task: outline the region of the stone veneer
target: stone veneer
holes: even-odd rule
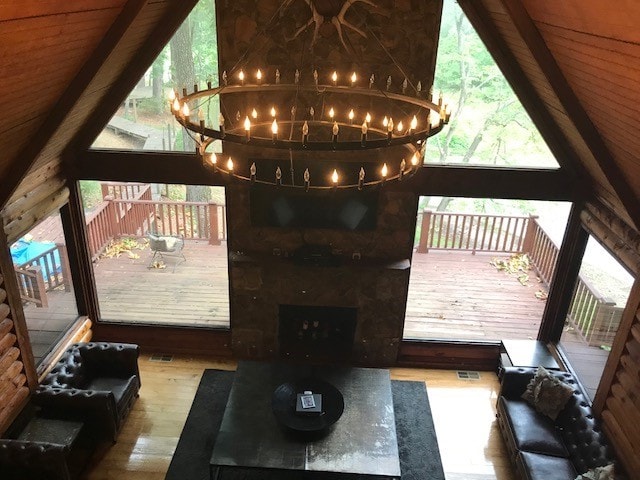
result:
[[[323,306],[356,307],[358,311],[352,358],[354,364],[387,365],[394,363],[402,336],[414,233],[417,197],[410,193],[393,191],[384,187],[380,191],[377,226],[374,231],[356,232],[341,230],[330,230],[271,228],[252,228],[250,221],[250,186],[233,184],[227,188],[227,203],[235,216],[228,219],[228,232],[230,256],[232,349],[239,358],[280,358],[278,342],[278,317],[280,304]],[[318,266],[295,263],[290,255],[304,243],[330,245],[341,262],[336,266]],[[354,252],[360,253],[361,260],[351,259]],[[273,255],[275,249],[280,252],[279,256]]]

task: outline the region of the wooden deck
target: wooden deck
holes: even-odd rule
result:
[[[543,288],[532,271],[528,285],[522,285],[515,276],[499,271],[489,263],[494,258],[509,258],[507,254],[491,254],[463,252],[433,251],[425,254],[415,253],[413,257],[404,334],[405,338],[465,339],[498,341],[504,338],[519,339],[536,339],[546,301],[537,299],[534,293]]]
[[[504,339],[536,339],[545,304],[534,295],[543,288],[532,271],[527,285],[522,285],[515,276],[496,269],[490,262],[493,258],[506,258],[505,254],[497,255],[463,252],[432,251],[425,254],[414,253],[404,335],[406,339],[443,339],[497,341]],[[212,246],[203,241],[187,241],[184,250],[187,261],[182,263],[173,271],[173,258],[167,258],[165,269],[148,268],[152,252],[147,248],[133,251],[139,258],[130,258],[126,253],[116,258],[101,258],[94,266],[102,319],[108,321],[144,324],[165,324],[211,328],[229,328],[229,288],[226,244]],[[46,332],[46,339],[54,338],[57,325],[63,326],[73,319],[73,295],[53,291],[49,298],[50,307],[46,309],[27,307],[27,318],[34,337],[39,332]],[[605,363],[607,352],[595,347],[588,347],[569,331],[563,337],[563,346],[581,365],[581,377],[598,379]],[[585,385],[592,391],[593,385]]]
[[[210,327],[225,328],[229,327],[229,288],[226,244],[219,246],[212,246],[203,241],[186,241],[183,252],[187,261],[178,264],[174,270],[175,257],[166,257],[163,263],[167,268],[148,268],[152,255],[148,247],[134,252],[139,258],[130,258],[126,253],[114,258],[101,258],[94,266],[94,270],[100,303],[101,316],[104,321],[111,321],[153,324],[157,323],[187,326],[193,325]]]
[[[536,292],[546,290],[533,271],[529,272],[529,281],[523,286],[516,276],[497,269],[489,263],[493,258],[506,259],[509,254],[494,254],[441,251],[431,251],[425,254],[415,253],[413,257],[404,333],[405,339],[443,339],[493,341],[505,339],[536,339],[546,302],[536,297]],[[571,329],[567,329],[563,334],[561,343],[588,394],[593,398],[609,353],[599,347],[589,346]]]

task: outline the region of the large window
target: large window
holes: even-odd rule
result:
[[[594,238],[590,236],[584,255],[560,342],[561,346],[578,377],[590,397],[594,397],[622,317],[622,312],[626,304],[634,279],[612,255],[599,244]]]
[[[200,0],[191,13],[124,101],[102,132],[94,142],[92,148],[127,150],[166,151],[194,151],[194,144],[169,112],[168,95],[169,90],[186,88],[191,92],[195,83],[199,83],[202,89],[209,81],[214,85],[218,85],[218,63],[215,12],[215,2],[211,0]],[[208,114],[217,120],[219,110],[216,104]]]
[[[504,339],[535,339],[538,333],[560,245],[566,226],[570,204],[554,202],[514,201],[490,199],[462,199],[431,197],[421,197],[417,224],[404,330],[404,339],[432,339],[486,341],[498,341]]]
[[[229,324],[229,294],[224,191],[222,187],[95,182],[84,181],[80,183],[83,196],[90,253],[94,262],[94,272],[102,321],[141,324],[167,324],[183,326],[218,327],[227,328]]]
[[[23,304],[23,308],[36,365],[40,365],[45,358],[55,347],[78,317],[76,298],[74,294],[65,241],[60,214],[56,212],[45,219],[9,247],[14,265],[15,273]]]
[[[484,45],[458,5],[454,0],[445,0],[444,4],[437,59],[434,89],[436,93],[441,91],[451,103],[452,115],[450,125],[428,142],[425,160],[432,163],[482,165],[488,166],[558,168],[557,163],[541,136]]]

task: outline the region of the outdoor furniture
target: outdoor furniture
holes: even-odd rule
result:
[[[186,259],[182,251],[184,247],[184,238],[181,236],[163,236],[150,233],[147,236],[149,242],[149,246],[153,254],[153,255],[147,268],[152,268],[155,260],[158,256],[163,260],[167,257],[175,258],[173,269],[174,273],[177,265],[187,260]]]
[[[93,430],[115,442],[116,438],[125,418],[137,397],[141,383],[137,361],[139,350],[138,345],[99,342],[74,344],[67,350],[36,391],[33,400],[45,411],[52,409],[65,409],[76,412],[77,418],[87,419]]]

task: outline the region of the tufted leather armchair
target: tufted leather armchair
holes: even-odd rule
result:
[[[544,415],[539,413],[521,397],[536,372],[535,368],[507,367],[504,373],[497,405],[497,417],[499,426],[507,447],[511,461],[515,465],[518,476],[524,480],[570,480],[592,468],[613,462],[613,455],[609,448],[605,437],[592,413],[590,404],[570,372],[549,371],[558,379],[574,387],[574,392],[555,422]]]
[[[33,399],[45,412],[49,410],[64,410],[77,413],[77,418],[86,420],[94,432],[105,436],[115,442],[124,420],[138,395],[141,384],[137,360],[139,355],[138,345],[100,342],[74,344],[66,351],[35,392]]]
[[[92,455],[96,444],[84,423],[66,418],[64,412],[56,412],[61,414],[58,418],[44,417],[30,403],[0,440],[0,477],[4,480],[71,480],[79,477]]]

